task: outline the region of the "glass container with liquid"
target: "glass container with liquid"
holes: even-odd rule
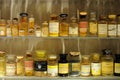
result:
[[[6,28],[7,30],[6,25],[6,21],[4,19],[0,19],[0,36],[6,36]]]

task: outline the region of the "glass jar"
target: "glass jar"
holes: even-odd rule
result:
[[[24,76],[24,57],[22,56],[17,56],[16,63],[16,75],[19,76]]]
[[[47,71],[48,69],[48,76],[51,77],[56,77],[58,74],[58,63],[57,56],[55,55],[51,55],[53,54],[49,55],[48,60]]]
[[[16,74],[16,56],[14,55],[7,55],[6,62],[6,75],[9,76],[15,76]]]
[[[42,32],[41,36],[44,37],[48,37],[49,33],[49,29],[47,21],[44,21],[42,24],[41,34]]]
[[[5,52],[1,51],[0,52],[0,76],[5,76],[5,68],[6,64],[5,66],[6,59],[6,55]]]
[[[80,74],[80,59],[81,57],[80,52],[70,52],[69,57],[69,75],[72,76],[79,76]]]
[[[6,36],[6,21],[4,19],[0,19],[0,36]]]
[[[114,76],[120,76],[120,54],[115,54],[114,67]]]
[[[25,66],[25,76],[33,76],[33,71],[34,73],[33,68],[33,60],[32,51],[28,50],[27,49],[25,56],[24,64]]]
[[[13,20],[12,31],[12,36],[19,36],[19,30],[18,21],[17,20]]]
[[[36,57],[34,63],[34,75],[37,76],[43,77],[47,76],[47,62],[46,51],[44,50],[36,50]]]

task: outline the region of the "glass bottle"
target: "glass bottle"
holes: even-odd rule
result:
[[[24,64],[25,66],[25,76],[33,76],[34,71],[33,70],[33,59],[32,52],[29,50],[27,50],[25,56]]]
[[[120,76],[120,54],[115,54],[114,67],[114,76]]]
[[[98,53],[93,53],[91,60],[91,75],[94,76],[100,76],[101,74],[101,61],[100,54]]]
[[[35,23],[35,17],[34,19],[33,15],[31,15],[28,20],[28,26],[29,24],[28,31],[28,35],[30,36],[34,36]]]
[[[22,56],[17,56],[16,63],[16,75],[19,76],[24,76],[24,57]]]
[[[47,21],[44,21],[42,24],[41,34],[42,32],[41,36],[44,37],[48,37],[49,33],[49,29]]]
[[[101,59],[102,71],[102,76],[112,76],[113,74],[113,66],[114,60],[113,59],[111,50],[107,49],[104,49],[103,51],[103,55]]]
[[[79,75],[84,76],[90,76],[90,55],[82,55],[81,66],[81,74]]]
[[[12,31],[12,36],[19,36],[19,28],[18,21],[17,20],[13,20]]]
[[[11,37],[12,35],[12,30],[11,32],[12,24],[11,20],[7,20],[7,24],[6,31],[6,35],[7,37]]]
[[[19,36],[27,36],[28,34],[28,14],[26,13],[20,13],[21,19],[20,17],[19,30]]]
[[[112,15],[108,15],[109,20],[108,25],[108,37],[116,37],[117,33],[117,28],[116,15],[112,14],[114,15],[110,14]]]
[[[5,66],[6,60],[6,56],[5,52],[1,51],[0,52],[0,76],[5,76],[5,67],[6,65]]]
[[[79,29],[79,36],[83,37],[87,36],[88,28],[88,23],[87,16],[87,12],[80,12],[80,16]]]
[[[37,76],[43,77],[47,76],[47,62],[46,51],[44,50],[36,50],[36,57],[34,63],[34,75]]]
[[[67,58],[67,54],[60,54],[60,56],[59,54],[60,58],[58,62],[58,76],[63,77],[64,77],[68,76],[69,72],[69,64]]]
[[[71,22],[69,26],[69,36],[74,36],[72,37],[77,36],[78,36],[78,23],[76,21],[78,20],[74,17],[72,17],[71,20]]]
[[[16,74],[16,56],[14,55],[7,55],[6,62],[6,76],[15,76]]]
[[[118,15],[117,16],[117,36],[120,37],[120,14]]]
[[[58,56],[54,55],[51,54],[48,58],[48,62],[47,69],[48,73],[47,73],[49,77],[56,77],[58,74],[58,62],[57,57]]]
[[[6,23],[4,19],[0,19],[0,36],[6,36]]]
[[[35,34],[36,37],[41,37],[41,30],[40,26],[36,25]]]
[[[98,37],[107,37],[108,34],[106,33],[108,33],[107,30],[108,29],[107,24],[107,20],[106,16],[101,15],[99,20],[98,23]]]
[[[69,75],[72,76],[79,76],[80,74],[80,56],[81,58],[80,52],[70,52],[69,57]]]
[[[89,36],[97,36],[97,31],[98,33],[97,29],[98,31],[98,25],[96,17],[96,13],[95,12],[91,12],[90,14],[89,27]]]
[[[52,37],[58,37],[59,35],[59,25],[58,16],[56,14],[52,14],[51,16],[50,14],[50,18],[51,18],[49,22],[49,36]]]
[[[59,35],[62,36],[68,36],[69,30],[69,24],[67,22],[67,18],[68,14],[60,14],[61,22],[60,21],[60,26],[59,30],[60,28],[59,32],[60,31]]]

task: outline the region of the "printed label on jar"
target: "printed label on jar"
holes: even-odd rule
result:
[[[120,24],[118,24],[117,35],[118,36],[120,36]]]
[[[81,75],[84,76],[89,76],[90,74],[90,65],[81,65]]]
[[[47,61],[34,61],[34,70],[37,71],[47,71]]]
[[[114,24],[115,25],[109,24],[108,27],[108,36],[116,36],[117,29],[116,31],[117,26]]]
[[[89,23],[90,29],[90,33],[97,33],[97,23],[93,22],[91,22]]]
[[[33,70],[33,61],[25,61],[25,70]]]
[[[107,24],[98,24],[98,34],[107,34]]]
[[[91,63],[91,74],[94,75],[101,75],[101,63]]]
[[[72,35],[78,35],[78,27],[69,27],[69,34]]]
[[[49,25],[49,30],[50,34],[59,33],[59,23],[57,22],[50,22]]]
[[[51,76],[57,76],[58,72],[58,65],[53,65],[55,66],[49,65],[48,66],[48,74],[51,74]]]
[[[80,22],[79,24],[79,28],[87,28],[88,26],[88,22]]]
[[[15,63],[11,64],[6,64],[6,75],[15,75],[16,69]]]
[[[113,74],[113,62],[102,62],[102,74]]]
[[[120,63],[115,63],[115,73],[119,73],[120,75]]]
[[[70,64],[66,63],[59,63],[58,67],[59,65],[59,73],[62,74],[68,74],[68,70],[69,72],[68,67],[69,69],[68,65]]]
[[[72,71],[80,71],[80,63],[72,63]]]

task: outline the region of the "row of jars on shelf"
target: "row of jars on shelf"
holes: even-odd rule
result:
[[[61,37],[68,36],[78,36],[82,37],[89,36],[108,37],[119,37],[120,35],[120,15],[111,14],[107,17],[102,15],[101,14],[98,21],[96,18],[96,14],[95,12],[91,12],[88,20],[88,13],[86,12],[80,12],[79,17],[79,22],[78,22],[76,17],[73,16],[71,19],[71,21],[69,24],[67,21],[68,14],[60,14],[60,19],[58,19],[58,15],[52,14],[51,13],[49,22],[45,21],[43,22],[41,26],[35,25],[35,18],[32,16],[28,18],[28,13],[20,13],[20,20],[19,20],[16,18],[15,17],[12,21],[8,20],[7,22],[3,19],[0,20],[0,36],[31,36],[44,37],[48,37],[48,36],[52,37],[56,37],[61,36]]]
[[[90,56],[91,55],[83,55],[81,56],[80,52],[71,52],[68,54],[59,54],[59,58],[58,59],[57,55],[52,54],[48,56],[47,55],[45,50],[36,50],[36,54],[34,58],[30,50],[28,50],[25,55],[26,56],[16,56],[11,54],[6,56],[5,54],[6,53],[1,51],[0,54],[0,76],[38,76],[43,77],[47,76],[51,77],[62,76],[60,77],[73,76],[107,76],[111,76],[115,75],[116,76],[120,76],[120,54],[116,54],[114,59],[111,52],[109,49],[105,49],[104,48],[102,58],[101,55],[99,53],[95,53]]]

